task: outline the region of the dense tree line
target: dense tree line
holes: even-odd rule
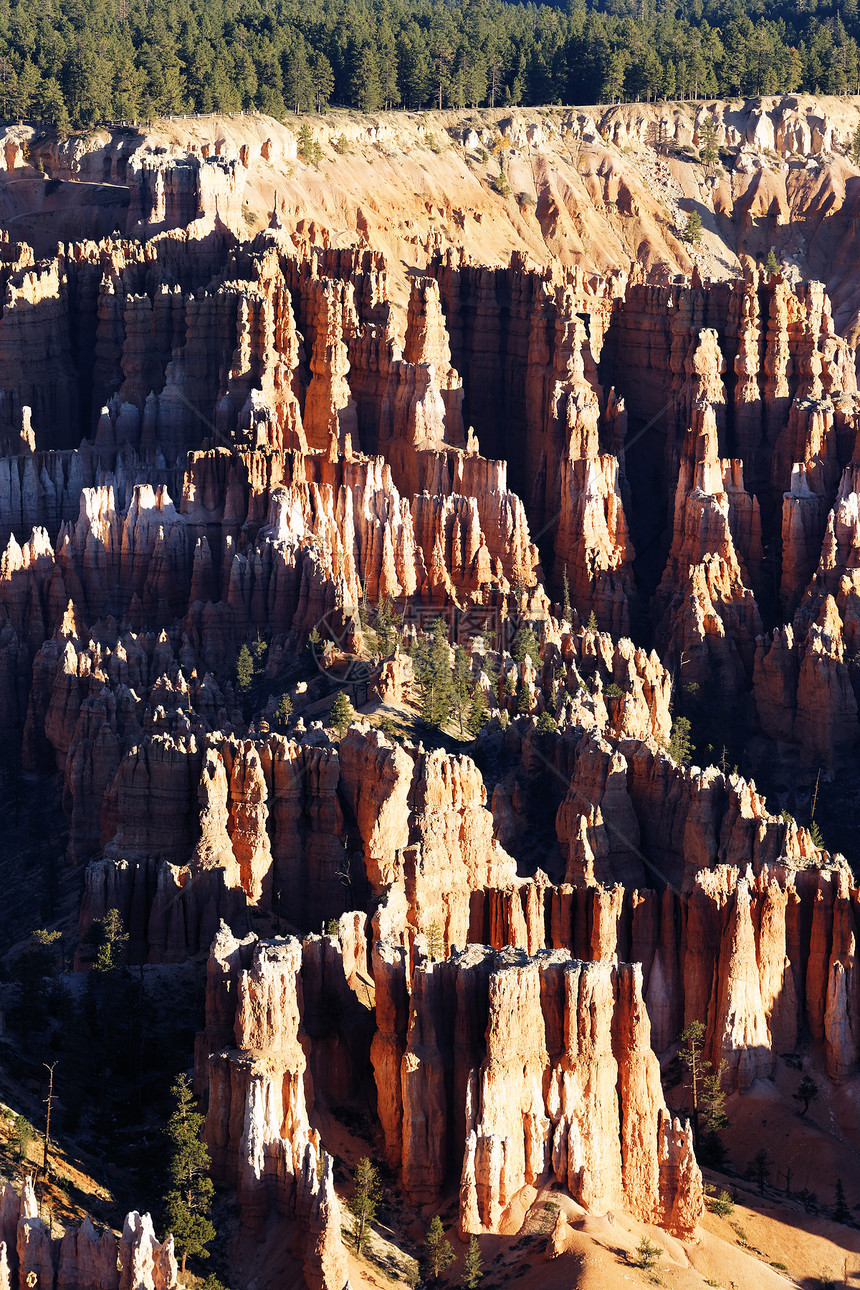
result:
[[[580,104],[638,99],[752,95],[799,90],[837,94],[858,92],[859,0],[804,0],[793,6],[782,0],[690,0],[682,6],[657,0],[569,0],[566,6],[506,3],[502,0],[329,0],[65,0],[1,0],[0,5],[0,116],[43,119],[65,127],[191,111],[258,109],[278,117],[335,104],[363,109],[559,103]]]

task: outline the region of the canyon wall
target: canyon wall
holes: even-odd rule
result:
[[[216,1179],[235,1191],[248,1233],[283,1222],[296,1274],[317,1290],[346,1290],[349,1271],[333,1157],[325,1148],[334,1113],[361,1090],[374,1106],[387,1161],[416,1208],[458,1186],[460,1235],[508,1232],[526,1189],[553,1180],[594,1214],[619,1208],[688,1240],[704,1210],[689,1128],[668,1111],[657,1063],[690,1021],[703,1022],[707,1059],[725,1063],[725,1090],[744,1092],[809,1039],[835,1081],[860,1068],[860,1001],[854,968],[859,898],[847,860],[822,846],[812,798],[808,829],[777,807],[779,781],[844,783],[856,766],[860,687],[858,400],[849,282],[834,306],[823,283],[735,258],[719,279],[655,219],[660,198],[626,173],[623,149],[653,151],[656,189],[671,172],[666,148],[693,148],[710,113],[742,179],[712,176],[708,212],[749,232],[764,209],[805,207],[811,260],[852,214],[846,191],[848,116],[820,117],[809,103],[584,111],[546,122],[540,138],[500,114],[515,166],[540,153],[535,229],[500,238],[478,263],[483,209],[438,210],[469,238],[417,231],[391,207],[386,237],[364,213],[352,246],[282,195],[264,222],[249,220],[248,182],[298,158],[281,128],[234,155],[174,121],[166,151],[67,144],[46,155],[67,181],[103,163],[129,191],[127,234],[69,241],[44,256],[7,238],[0,245],[0,719],[13,772],[57,784],[69,827],[64,863],[83,869],[78,967],[88,967],[85,932],[116,908],[128,932],[130,962],[179,963],[208,953],[206,1016],[194,1064]],[[0,1286],[34,1271],[46,1285],[83,1285],[114,1248],[86,1225],[57,1245],[37,1222],[28,1192],[3,1200]],[[642,255],[552,255],[586,208],[590,215],[653,229]],[[421,721],[421,639],[442,622],[437,651],[467,697],[442,732]],[[172,1247],[131,1214],[120,1259],[151,1290],[175,1284]],[[336,691],[362,710],[344,732],[330,716]],[[566,190],[552,164],[558,151],[577,154]],[[696,716],[697,757],[685,746],[684,713]],[[727,713],[739,728],[719,748]]]
[[[574,963],[561,952],[537,954],[472,947],[436,964],[421,959],[407,982],[405,960],[390,940],[374,945],[373,962],[392,965],[375,974],[377,1022],[372,1051],[378,1104],[389,1160],[401,1169],[405,1190],[416,1204],[435,1202],[446,1183],[460,1175],[460,1231],[498,1231],[504,1212],[521,1189],[553,1172],[584,1205],[599,1211],[615,1205],[688,1236],[703,1213],[701,1179],[694,1159],[689,1129],[669,1115],[663,1101],[637,967]],[[271,1203],[285,1214],[311,1218],[304,1265],[309,1285],[342,1285],[343,1269],[337,1199],[330,1185],[331,1166],[307,1120],[337,1092],[337,1065],[348,1054],[326,1058],[319,1078],[308,1078],[321,1037],[311,1037],[306,1000],[334,988],[349,1001],[350,982],[367,972],[367,948],[354,920],[344,917],[338,937],[239,942],[223,929],[214,943],[209,965],[206,1030],[197,1039],[197,1082],[208,1097],[206,1134],[217,1176],[236,1186],[245,1223],[260,1226]],[[411,999],[408,1011],[391,1005],[408,987]],[[211,1052],[232,1039],[236,1046]],[[382,1030],[388,1016],[396,1029]]]

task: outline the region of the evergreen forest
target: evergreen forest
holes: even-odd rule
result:
[[[571,0],[565,5],[476,0],[459,5],[441,0],[120,0],[4,0],[0,4],[0,118],[39,120],[66,130],[188,112],[258,110],[279,117],[334,105],[362,109],[607,103],[615,101],[748,96],[799,91],[828,94],[859,93],[860,83],[858,0],[748,0],[690,0],[683,5],[667,0]]]

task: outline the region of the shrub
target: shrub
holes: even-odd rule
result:
[[[711,1201],[711,1212],[719,1216],[724,1217],[730,1215],[734,1210],[734,1204],[728,1192],[723,1188]]]
[[[636,1248],[636,1256],[634,1260],[635,1265],[644,1270],[649,1271],[653,1269],[662,1257],[663,1251],[646,1236],[642,1236]]]

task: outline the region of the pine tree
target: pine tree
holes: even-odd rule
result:
[[[534,706],[534,693],[531,688],[525,682],[521,682],[516,693],[516,711],[518,715],[528,715],[532,710]]]
[[[18,998],[14,1013],[24,1031],[38,1029],[47,1018],[49,1001],[54,989],[48,981],[62,964],[62,950],[60,949],[59,961],[54,947],[61,939],[62,933],[58,931],[49,932],[45,929],[36,929],[25,950],[14,960],[13,976],[18,988]]]
[[[322,51],[313,51],[310,60],[310,81],[313,87],[317,113],[321,112],[324,106],[328,105],[334,90],[335,82],[334,74],[330,61]]]
[[[715,1134],[728,1125],[728,1117],[725,1110],[725,1100],[726,1096],[723,1084],[728,1065],[726,1059],[721,1059],[719,1066],[705,1074],[702,1083],[702,1100],[703,1120],[708,1134]]]
[[[215,1229],[209,1218],[214,1189],[209,1173],[211,1162],[208,1148],[200,1137],[205,1117],[194,1109],[194,1096],[187,1076],[181,1073],[170,1090],[175,1103],[175,1109],[168,1123],[166,1134],[172,1147],[169,1168],[171,1186],[165,1198],[165,1214],[167,1230],[173,1233],[176,1248],[181,1255],[181,1270],[184,1275],[187,1256],[205,1258],[209,1256],[208,1245],[215,1236]]]
[[[467,729],[474,738],[488,722],[488,712],[486,700],[482,688],[478,685],[473,692],[467,719]]]
[[[691,724],[688,718],[678,716],[673,722],[671,736],[668,746],[669,755],[680,765],[685,766],[690,764],[694,750],[691,737]]]
[[[54,77],[50,77],[43,81],[41,91],[39,95],[36,111],[42,119],[54,125],[60,138],[66,137],[71,131],[71,120],[61,86]]]
[[[636,1265],[643,1270],[652,1271],[661,1258],[663,1251],[646,1236],[643,1236],[638,1243],[636,1251]]]
[[[773,248],[770,248],[764,266],[764,272],[770,277],[779,271],[779,264],[776,258]]]
[[[470,1238],[468,1249],[464,1257],[463,1267],[460,1284],[468,1290],[474,1290],[483,1276],[482,1267],[483,1262],[477,1237],[473,1234]]]
[[[699,130],[700,140],[700,159],[707,173],[712,174],[716,169],[719,158],[719,153],[717,147],[717,137],[718,131],[716,123],[713,118],[709,116],[703,122]]]
[[[386,658],[396,649],[398,636],[391,599],[385,596],[378,606],[375,627],[378,651],[382,658]]]
[[[13,1139],[16,1155],[19,1161],[24,1161],[28,1160],[29,1149],[35,1135],[35,1130],[28,1120],[22,1115],[18,1113],[13,1120]]]
[[[321,147],[308,124],[304,122],[298,132],[298,156],[305,162],[317,168],[322,157]]]
[[[386,111],[400,103],[401,99],[398,78],[397,46],[393,32],[387,22],[381,21],[377,28],[376,56],[382,105]]]
[[[454,695],[451,664],[446,625],[442,618],[436,618],[429,641],[426,637],[418,637],[410,652],[417,687],[421,702],[422,719],[429,725],[441,729],[449,720],[454,704]]]
[[[798,1088],[792,1096],[793,1099],[803,1103],[801,1114],[806,1114],[808,1110],[810,1102],[818,1096],[820,1090],[814,1079],[806,1074],[802,1079]]]
[[[558,728],[557,720],[548,712],[544,711],[539,716],[535,728],[536,733],[541,736],[557,732]]]
[[[452,677],[452,685],[455,711],[457,716],[460,736],[462,738],[464,733],[463,718],[464,711],[468,709],[470,705],[472,682],[472,669],[471,662],[467,653],[463,646],[457,645],[454,652],[454,661]]]
[[[351,723],[355,718],[354,710],[344,691],[340,690],[336,696],[330,712],[329,721],[330,727],[334,729],[338,737],[342,738],[346,733]]]
[[[572,622],[572,611],[567,563],[565,563],[563,570],[563,595],[562,608],[563,616],[568,622]]]
[[[770,1176],[770,1160],[766,1150],[762,1147],[756,1154],[752,1161],[748,1171],[749,1175],[756,1180],[759,1187],[760,1195],[764,1196],[764,1188]]]
[[[236,677],[237,687],[243,695],[250,691],[254,677],[254,664],[252,655],[247,645],[243,644],[239,651],[236,664]]]
[[[860,125],[859,123],[852,135],[849,150],[849,155],[855,167],[860,168]]]
[[[350,95],[362,112],[376,112],[383,104],[383,95],[376,55],[372,47],[368,43],[356,51],[350,82]]]
[[[516,669],[512,669],[505,674],[503,689],[505,697],[509,700],[514,698],[517,693],[518,681],[518,677]]]
[[[125,930],[121,916],[116,909],[111,909],[96,927],[96,932],[98,949],[92,971],[99,975],[113,972],[120,967],[124,958],[129,937]]]
[[[358,1223],[355,1235],[357,1254],[361,1253],[367,1226],[374,1220],[381,1195],[381,1190],[378,1171],[369,1158],[363,1156],[358,1163],[353,1180],[353,1191],[347,1206]]]
[[[704,1078],[710,1068],[710,1063],[703,1056],[705,1029],[702,1021],[694,1020],[682,1032],[680,1054],[681,1060],[691,1074],[692,1123],[695,1148],[699,1149],[699,1113],[702,1097]]]
[[[428,926],[426,935],[427,951],[430,958],[435,961],[442,959],[444,957],[445,945],[443,932],[438,922],[434,921]]]
[[[444,1229],[440,1218],[437,1214],[432,1220],[428,1229],[424,1247],[424,1265],[428,1279],[435,1285],[438,1281],[439,1277],[455,1258],[450,1242],[444,1237]]]
[[[429,55],[425,46],[424,34],[413,19],[401,33],[397,41],[398,79],[404,104],[409,108],[416,109],[422,107],[429,97],[431,85],[431,71]]]
[[[854,1220],[851,1211],[847,1203],[845,1195],[844,1188],[841,1178],[837,1178],[835,1186],[835,1202],[833,1210],[833,1216],[834,1220],[840,1223],[850,1223]]]
[[[300,34],[286,54],[284,65],[283,94],[286,103],[297,113],[309,110],[314,104],[316,90],[308,58],[307,46]]]
[[[526,626],[518,631],[513,644],[512,656],[516,662],[520,663],[528,656],[536,666],[540,666],[540,647],[538,639],[532,627]]]
[[[293,708],[293,703],[289,694],[285,693],[279,697],[276,707],[275,716],[278,724],[283,730],[287,727]]]
[[[684,233],[684,237],[687,242],[694,247],[700,244],[703,232],[703,224],[701,216],[698,211],[694,210],[689,213],[686,226]]]

